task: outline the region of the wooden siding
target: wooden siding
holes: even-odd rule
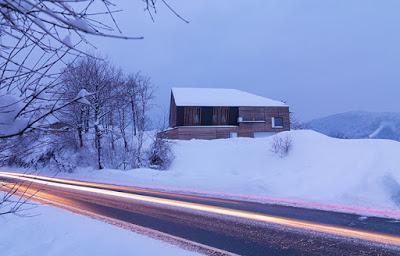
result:
[[[157,136],[162,138],[173,139],[180,139],[178,135],[178,131],[177,129],[179,128],[171,128],[173,129],[169,129],[158,133]]]
[[[239,111],[237,107],[204,107],[182,106],[178,106],[173,108],[174,105],[172,100],[171,106],[170,119],[173,121],[170,121],[170,127],[185,126],[216,126],[237,125],[238,115]]]
[[[195,111],[191,108],[181,106],[177,107],[175,101],[173,94],[171,93],[170,105],[169,122],[170,129],[160,133],[159,135],[171,139],[208,139],[229,138],[231,132],[237,132],[239,137],[254,137],[254,132],[280,132],[290,130],[290,122],[289,107],[244,107],[234,108],[236,112],[234,113],[228,110],[233,108],[214,106],[212,112],[208,111],[207,113],[212,113],[212,123],[220,126],[201,126],[196,124],[204,124],[209,123],[201,120],[189,120],[193,126],[183,126],[185,117],[185,111]],[[279,117],[283,119],[283,128],[272,128],[272,117]],[[238,126],[223,126],[228,114],[229,124],[233,124]],[[241,117],[244,122],[238,123],[234,122],[237,116]],[[198,107],[196,107],[196,111],[202,114]],[[178,120],[182,119],[179,123]],[[178,113],[178,107],[180,113]]]
[[[279,132],[286,131],[290,130],[290,116],[288,107],[240,107],[239,110],[239,116],[242,117],[245,122],[239,123],[238,136],[243,137],[254,137],[254,132]],[[283,124],[284,124],[282,128],[272,128],[272,117],[281,117],[283,120]]]
[[[196,126],[201,125],[202,119],[201,110],[203,110],[199,107],[184,107],[184,116],[183,125]]]
[[[170,139],[190,140],[191,139],[206,139],[204,140],[216,139],[229,138],[231,132],[237,132],[238,127],[234,126],[217,127],[207,126],[182,126],[178,127],[164,131],[158,134],[158,136],[163,137]]]

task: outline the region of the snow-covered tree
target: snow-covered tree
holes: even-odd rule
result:
[[[77,1],[65,0],[0,0],[0,123],[7,126],[7,130],[0,127],[0,139],[17,136],[41,125],[44,119],[63,107],[60,102],[65,102],[63,97],[57,89],[61,82],[60,77],[60,70],[64,64],[79,56],[86,55],[87,47],[92,45],[87,36],[109,37],[123,39],[141,39],[142,37],[130,37],[122,34],[114,17],[115,12],[119,11],[113,1],[107,0],[81,0]],[[155,12],[156,0],[142,0],[145,9],[152,17]],[[159,1],[179,17],[166,1]]]
[[[56,115],[57,119],[70,128],[70,133],[76,134],[78,148],[88,151],[94,141],[97,168],[101,169],[106,165],[119,169],[120,163],[109,164],[113,161],[118,161],[115,156],[117,151],[121,154],[126,154],[128,159],[121,160],[127,162],[123,166],[137,167],[145,164],[143,147],[145,132],[149,124],[148,112],[151,106],[152,92],[152,86],[149,78],[138,73],[127,76],[108,62],[99,58],[86,57],[69,64],[63,71],[62,80],[64,84],[62,94],[72,99],[73,95],[84,96],[84,101],[80,100],[73,103],[66,107]],[[106,152],[110,152],[112,160],[104,156]]]
[[[62,68],[68,63],[82,56],[89,56],[86,52],[88,47],[93,46],[88,36],[108,37],[122,39],[139,39],[143,37],[132,37],[122,34],[114,17],[115,13],[120,11],[112,0],[0,0],[0,164],[3,160],[2,156],[8,156],[9,150],[18,148],[12,143],[33,134],[37,131],[49,129],[49,118],[65,108],[77,103],[84,112],[77,112],[84,115],[88,113],[82,105],[88,105],[89,101],[88,96],[95,97],[88,91],[79,90],[74,94],[64,94],[60,87],[64,86],[62,79]],[[140,0],[144,5],[144,9],[151,17],[155,14],[156,0]],[[15,193],[17,186],[8,190],[0,201],[0,210]],[[161,3],[182,19],[165,0],[160,0]],[[23,201],[19,201],[11,208],[11,212],[15,212]],[[82,115],[82,120],[89,119]],[[103,118],[99,112],[98,119]],[[88,129],[86,124],[82,129]],[[13,155],[19,155],[15,151]]]

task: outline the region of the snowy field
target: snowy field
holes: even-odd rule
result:
[[[137,169],[128,171],[81,169],[72,174],[61,174],[57,176],[85,180],[155,188],[177,191],[223,196],[265,202],[279,203],[316,208],[358,213],[368,215],[400,217],[400,142],[386,140],[344,140],[331,138],[313,131],[300,130],[281,133],[277,136],[292,138],[293,148],[286,157],[281,157],[271,151],[271,147],[274,137],[252,139],[246,138],[225,139],[209,141],[202,140],[180,141],[174,142],[175,160],[169,171],[161,171],[146,169]],[[44,170],[41,175],[53,175]]]
[[[61,256],[65,255],[82,256],[94,255],[99,256],[124,255],[199,255],[193,252],[186,251],[176,246],[157,240],[84,216],[72,213],[64,210],[46,206],[40,206],[25,213],[34,217],[19,217],[15,215],[5,215],[0,217],[0,224],[1,228],[0,237],[0,251],[2,256]]]

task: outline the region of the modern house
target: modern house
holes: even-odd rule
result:
[[[269,136],[278,132],[290,130],[289,110],[289,106],[282,102],[273,100],[246,92],[234,89],[200,88],[173,88],[171,92],[169,122],[169,128],[158,135],[171,139],[212,139],[236,137],[262,137]]]

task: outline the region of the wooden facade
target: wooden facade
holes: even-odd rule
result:
[[[158,135],[171,139],[214,139],[234,137],[254,137],[259,134],[267,134],[290,130],[289,107],[285,106],[271,107],[234,106],[230,107],[224,106],[177,106],[173,95],[171,92],[169,123],[169,128]]]

